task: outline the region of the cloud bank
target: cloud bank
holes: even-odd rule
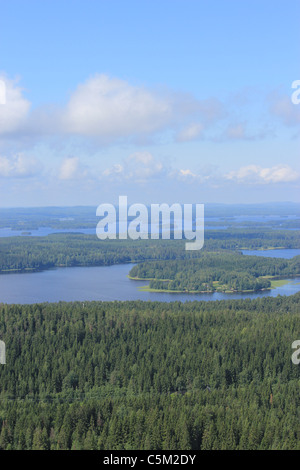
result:
[[[31,104],[23,95],[23,91],[15,81],[0,77],[6,84],[6,103],[0,106],[0,135],[9,137],[28,136],[37,139],[48,135],[63,137],[77,136],[85,138],[96,138],[102,142],[107,144],[144,137],[151,137],[171,129],[178,137],[178,141],[192,140],[201,136],[201,131],[207,128],[224,117],[225,113],[223,104],[216,98],[200,100],[190,94],[166,89],[154,89],[131,84],[124,80],[113,78],[103,74],[97,74],[79,85],[71,94],[69,99],[64,106],[58,106],[52,102],[31,110]]]
[[[284,183],[289,183],[298,181],[300,177],[300,174],[287,165],[278,165],[276,166],[263,168],[263,167],[256,165],[250,165],[248,166],[242,167],[236,171],[232,171],[225,175],[226,179],[240,183],[257,184]]]

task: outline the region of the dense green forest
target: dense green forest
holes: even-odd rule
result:
[[[300,324],[299,308],[300,294],[288,297],[205,302],[171,303],[149,302],[102,302],[23,305],[0,305],[0,323],[1,339],[6,342],[7,364],[0,367],[0,449],[172,449],[300,449],[300,368],[291,362],[292,342],[299,338]]]
[[[202,251],[223,250],[255,249],[270,248],[300,248],[300,237],[298,231],[290,231],[280,230],[274,231],[252,230],[235,230],[205,231],[205,245],[203,250],[195,251],[185,251],[185,240],[110,240],[100,241],[95,235],[71,234],[55,234],[42,237],[14,237],[0,238],[0,271],[19,270],[19,271],[48,269],[59,266],[97,266],[121,263],[139,262],[147,260],[184,259],[200,258]]]
[[[77,234],[55,234],[44,237],[18,237],[0,238],[0,271],[15,270],[38,270],[61,266],[94,266],[109,265],[156,259],[181,259],[199,256],[198,252],[185,251],[185,244],[183,240],[141,240],[110,240],[100,241],[96,236]]]
[[[125,450],[276,449],[300,449],[300,368],[291,362],[292,343],[300,337],[300,294],[284,297],[206,302],[83,302],[25,305],[0,305],[0,339],[6,343],[6,365],[0,365],[0,449],[74,449]],[[188,291],[211,290],[256,290],[270,287],[270,278],[299,274],[299,256],[290,260],[244,256],[238,251],[245,249],[300,248],[299,231],[279,229],[285,227],[298,228],[298,219],[274,221],[265,228],[266,222],[245,221],[245,228],[237,219],[231,218],[227,207],[221,205],[209,213],[213,217],[216,211],[225,218],[221,221],[210,221],[210,226],[228,225],[228,229],[212,230],[206,227],[204,249],[197,251],[185,251],[185,240],[132,240],[100,241],[95,235],[71,234],[55,234],[43,237],[21,237],[0,238],[0,272],[50,269],[57,266],[96,266],[135,262],[139,264],[131,270],[131,276],[150,280],[150,288]],[[45,212],[41,209],[4,211],[0,226],[25,229],[41,227],[79,228],[96,226],[94,208],[73,208],[73,214],[67,209],[48,208]],[[271,210],[267,208],[260,213],[263,217]],[[255,208],[248,207],[250,216]]]
[[[202,252],[199,259],[185,260],[174,260],[156,261],[140,263],[133,267],[129,274],[132,279],[145,279],[150,280],[149,289],[188,292],[239,291],[244,291],[251,290],[256,291],[272,287],[270,277],[278,277],[291,276],[300,274],[300,255],[291,259],[269,258],[222,252],[218,253],[212,253]]]

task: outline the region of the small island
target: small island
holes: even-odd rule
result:
[[[286,278],[298,275],[300,270],[300,255],[289,260],[278,258],[267,258],[255,256],[245,256],[240,253],[216,252],[203,252],[202,256],[198,259],[151,261],[138,264],[132,268],[129,274],[129,279],[136,280],[150,281],[148,285],[141,287],[140,290],[153,292],[186,293],[206,293],[221,292],[225,293],[242,292],[255,292],[273,288],[288,282]]]

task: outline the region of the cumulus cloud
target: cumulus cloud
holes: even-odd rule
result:
[[[135,87],[124,81],[112,78],[112,79],[105,75],[97,75],[78,86],[77,90],[73,93],[63,115],[62,123],[66,132],[83,135],[92,136],[106,136],[104,137],[116,136],[120,137],[137,133],[151,133],[163,127],[172,117],[172,104],[169,99],[158,96],[143,88]]]
[[[2,85],[1,90],[2,91],[1,95],[0,114],[0,135],[12,133],[22,128],[28,118],[30,107],[30,102],[24,98],[22,89],[15,80],[10,80],[4,76],[0,76],[0,81]]]
[[[153,184],[158,186],[167,184],[172,181],[176,184],[184,184],[189,185],[193,184],[197,185],[215,182],[221,180],[217,165],[208,164],[204,165],[196,170],[187,167],[175,168],[168,162],[154,157],[151,153],[145,151],[132,154],[126,158],[121,162],[115,164],[103,171],[100,178],[115,183],[121,183],[126,182],[142,184],[146,183]]]
[[[193,171],[188,168],[175,168],[157,159],[150,152],[137,152],[124,159],[122,163],[117,163],[103,171],[101,177],[115,182],[120,182],[129,181],[137,183],[144,183],[148,181],[155,180],[156,182],[161,179],[164,183],[168,180],[176,180],[187,184],[194,183],[205,183],[216,177],[216,169],[214,165],[208,165],[197,172]]]
[[[82,165],[78,157],[68,157],[63,160],[63,161],[59,169],[59,179],[64,180],[71,180],[84,178],[89,175],[88,174],[87,168]]]
[[[170,178],[178,180],[181,182],[189,184],[204,184],[210,182],[215,181],[219,178],[216,166],[207,164],[196,170],[192,170],[188,168],[174,169],[171,170],[168,175]]]
[[[194,173],[189,169],[180,169],[179,172],[180,175],[184,177],[196,177],[199,176]]]
[[[102,74],[89,79],[75,90],[62,113],[61,126],[65,133],[87,136],[93,136],[108,140],[154,134],[171,127],[175,127],[198,116],[202,123],[208,124],[220,118],[223,114],[223,106],[217,99],[199,100],[186,93],[176,93],[169,90],[154,90],[132,85],[125,81],[117,78],[112,78]]]
[[[24,156],[23,154],[17,154],[17,155],[10,157],[0,155],[0,177],[11,178],[24,178],[31,177],[36,175],[40,172],[42,167],[40,162],[36,158]]]
[[[143,182],[151,178],[157,178],[167,174],[167,168],[159,160],[155,159],[151,153],[147,152],[136,152],[127,158],[120,164],[116,164],[111,167],[106,169],[101,176],[114,180],[130,180],[138,182]]]
[[[257,165],[251,165],[242,167],[236,171],[232,171],[225,175],[225,179],[235,181],[241,183],[258,184],[281,183],[288,183],[297,181],[300,177],[300,174],[287,165],[278,165],[273,167],[265,168],[261,167]]]
[[[36,139],[46,136],[96,138],[104,143],[114,143],[120,140],[136,140],[148,138],[167,130],[172,130],[178,134],[178,140],[190,140],[200,137],[203,130],[213,123],[224,117],[224,106],[219,100],[215,98],[200,100],[188,93],[176,92],[166,88],[162,89],[154,89],[131,84],[127,81],[101,74],[97,74],[79,85],[71,94],[65,105],[59,107],[54,103],[46,103],[36,108],[32,109],[29,101],[24,98],[23,90],[18,86],[17,82],[3,78],[6,92],[6,105],[0,105],[0,134],[10,134],[26,136]]]

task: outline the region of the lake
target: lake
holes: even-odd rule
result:
[[[133,264],[124,264],[111,266],[91,267],[58,268],[40,272],[28,273],[13,273],[0,275],[0,303],[28,304],[46,302],[71,301],[89,301],[93,300],[110,301],[118,300],[123,301],[129,300],[160,301],[166,302],[177,301],[183,302],[197,300],[213,301],[217,300],[265,297],[281,295],[290,295],[300,291],[300,277],[289,279],[289,283],[285,285],[272,290],[255,293],[238,293],[226,294],[222,293],[200,294],[154,293],[139,291],[138,287],[148,285],[148,281],[131,281],[127,276]]]
[[[256,256],[268,257],[279,258],[290,259],[296,256],[300,255],[300,250],[298,249],[277,249],[273,250],[242,250],[243,255]]]

